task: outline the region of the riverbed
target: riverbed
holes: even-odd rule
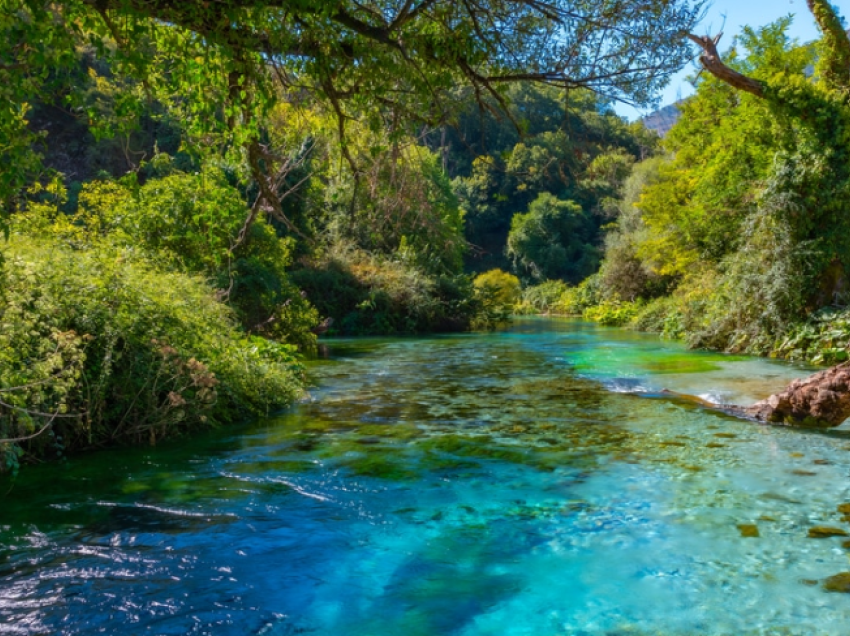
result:
[[[850,435],[755,425],[664,394],[665,389],[718,402],[745,404],[764,397],[812,370],[775,361],[686,350],[681,344],[573,320],[531,318],[498,332],[422,338],[330,340],[324,358],[309,363],[310,396],[287,412],[257,423],[152,448],[101,452],[24,470],[16,482],[0,481],[0,634],[157,634],[369,636],[758,635],[838,636],[849,632],[850,595],[824,590],[825,578],[850,570],[846,537],[809,538],[810,527],[824,526],[850,532],[836,506],[850,501]]]

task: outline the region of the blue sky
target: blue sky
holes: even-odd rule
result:
[[[745,24],[756,27],[766,25],[785,15],[794,14],[795,18],[788,35],[804,42],[816,39],[819,35],[813,19],[804,0],[714,0],[708,10],[705,18],[696,29],[697,35],[709,34],[714,35],[721,30],[725,33],[719,47],[721,51],[729,47],[735,35],[739,33]],[[689,64],[684,70],[672,78],[670,83],[661,96],[661,105],[666,105],[692,93],[692,89],[685,79],[695,71],[694,64]],[[639,111],[626,105],[617,105],[615,111],[631,120],[651,111]],[[841,0],[833,3],[846,17],[850,17],[850,0]]]

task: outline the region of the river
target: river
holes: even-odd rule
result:
[[[766,360],[690,351],[657,338],[570,320],[522,319],[503,332],[425,338],[330,340],[328,357],[310,364],[311,396],[288,412],[246,427],[223,430],[153,448],[102,452],[26,469],[16,481],[0,483],[0,635],[146,634],[404,636],[842,635],[850,630],[850,595],[826,592],[822,581],[850,568],[844,537],[808,538],[809,528],[824,525],[850,531],[835,507],[850,500],[850,435],[758,426],[660,395],[662,388],[742,404],[764,397],[809,370]]]

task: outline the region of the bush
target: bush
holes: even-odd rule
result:
[[[546,313],[553,311],[558,302],[568,288],[567,284],[559,280],[550,280],[537,285],[526,288],[522,293],[521,303],[515,309],[517,313]]]
[[[819,364],[836,364],[850,359],[850,309],[827,308],[816,313],[807,321],[790,327],[785,335],[774,348],[770,355],[796,360],[803,360]]]
[[[684,337],[683,315],[678,303],[678,299],[674,297],[663,297],[652,300],[641,308],[631,322],[630,326],[637,330],[642,331],[661,334],[664,338],[679,339]]]
[[[635,318],[640,310],[642,304],[635,302],[624,302],[616,300],[607,300],[598,305],[585,309],[582,316],[587,320],[594,321],[606,326],[622,326],[627,324]]]
[[[476,292],[487,295],[493,302],[506,307],[512,307],[521,299],[521,288],[519,279],[515,276],[499,269],[494,269],[476,276],[473,282]]]
[[[473,323],[473,327],[477,329],[492,329],[497,325],[508,321],[521,296],[521,288],[519,279],[515,276],[498,269],[494,269],[476,276],[473,282],[475,293],[475,297],[480,304],[480,310]]]
[[[30,204],[28,213],[18,219],[16,225],[20,231],[33,235],[51,235],[78,247],[88,247],[103,241],[141,251],[161,265],[176,271],[203,275],[221,290],[222,297],[233,306],[244,328],[309,350],[315,347],[315,337],[309,330],[320,322],[318,314],[291,282],[286,271],[292,260],[293,239],[279,237],[272,226],[261,216],[252,223],[241,244],[235,245],[249,212],[240,192],[229,183],[224,171],[209,165],[200,172],[191,174],[173,171],[166,176],[149,181],[140,188],[132,178],[122,181],[94,181],[84,184],[79,194],[77,213],[70,217],[60,211],[64,201],[64,192],[54,183],[53,203]]]
[[[232,310],[215,299],[214,291],[202,278],[161,270],[131,251],[105,247],[74,250],[54,242],[18,235],[2,247],[4,277],[0,313],[0,439],[27,437],[52,420],[51,427],[32,439],[0,445],[6,456],[0,467],[14,467],[22,449],[41,456],[57,446],[69,450],[120,443],[154,442],[195,428],[236,421],[285,407],[301,393],[301,371],[292,347],[245,335],[237,326]]]
[[[291,273],[293,282],[303,290],[322,315],[334,318],[330,333],[352,335],[413,333],[435,331],[458,331],[468,328],[474,316],[479,310],[479,303],[475,300],[469,277],[462,275],[440,275],[428,274],[409,261],[367,252],[339,242],[327,247],[319,257],[303,262],[304,267]]]
[[[597,305],[602,301],[600,279],[597,273],[587,278],[583,281],[578,286],[569,288],[562,294],[560,298],[554,306],[554,310],[558,313],[568,315],[578,316],[582,315],[587,308]]]

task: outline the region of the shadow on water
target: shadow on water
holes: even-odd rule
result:
[[[525,582],[522,576],[502,571],[501,564],[529,548],[528,541],[503,524],[496,523],[450,528],[431,539],[421,551],[405,559],[395,570],[380,594],[364,613],[368,616],[364,621],[355,620],[348,624],[349,633],[358,635],[394,633],[403,633],[412,636],[436,636],[462,633],[477,616],[486,613],[523,589]]]

